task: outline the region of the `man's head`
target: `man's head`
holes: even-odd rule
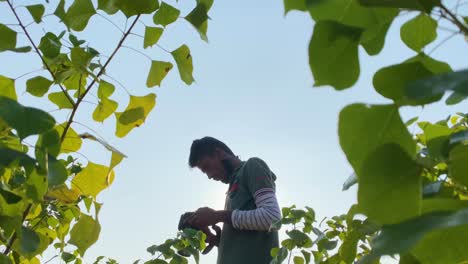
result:
[[[233,168],[231,160],[235,155],[227,145],[220,141],[212,137],[205,137],[200,139],[194,140],[191,146],[189,160],[189,166],[192,168],[197,167],[211,179],[228,183],[228,177],[233,172]]]

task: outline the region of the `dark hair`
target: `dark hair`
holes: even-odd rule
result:
[[[212,137],[207,136],[200,139],[194,140],[191,146],[189,160],[189,165],[191,168],[195,167],[199,160],[204,157],[214,155],[217,148],[222,150],[229,154],[234,155],[230,148],[224,143],[219,140]]]

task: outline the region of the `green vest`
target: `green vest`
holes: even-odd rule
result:
[[[270,251],[274,247],[278,247],[278,232],[274,231],[270,232],[264,231],[238,230],[227,224],[224,224],[219,245],[217,264],[268,264],[271,259]],[[251,210],[256,209],[255,201],[253,196],[256,191],[263,188],[275,188],[274,182],[276,179],[275,173],[271,172],[266,163],[258,158],[252,158],[240,165],[230,177],[229,189],[226,198],[225,210]]]

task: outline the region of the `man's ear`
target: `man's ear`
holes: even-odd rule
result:
[[[219,148],[217,148],[215,149],[215,153],[216,157],[220,160],[223,160],[227,158],[227,155],[225,151]]]

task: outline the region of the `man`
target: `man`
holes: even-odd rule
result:
[[[275,174],[270,170],[265,162],[258,158],[251,158],[246,161],[241,161],[223,142],[211,137],[205,137],[192,142],[189,159],[189,166],[198,168],[207,175],[209,179],[216,180],[229,185],[224,210],[214,210],[207,207],[200,208],[187,221],[192,225],[206,230],[208,226],[212,226],[218,223],[223,223],[223,228],[219,239],[217,264],[268,264],[271,259],[270,250],[274,247],[278,247],[278,232],[269,230],[271,224],[275,221],[282,219],[275,192]]]

